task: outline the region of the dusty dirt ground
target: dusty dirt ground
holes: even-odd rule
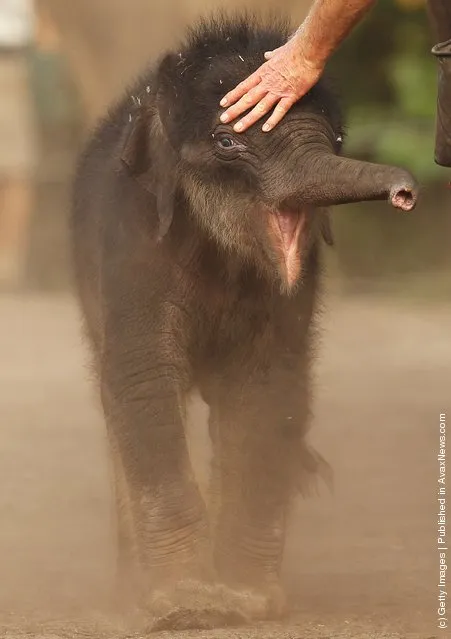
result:
[[[315,419],[311,440],[332,464],[335,472],[335,494],[322,490],[317,498],[301,501],[294,513],[286,555],[285,582],[296,611],[285,625],[262,625],[257,628],[181,633],[181,637],[311,639],[315,638],[446,637],[446,632],[437,628],[436,484],[439,413],[451,410],[451,308],[430,306],[400,307],[381,301],[346,301],[331,298],[327,304],[317,375]],[[68,297],[2,297],[0,306],[0,637],[55,639],[66,637],[118,638],[146,636],[145,627],[134,627],[108,613],[107,603],[113,570],[112,512],[103,426],[84,366],[74,302]],[[196,405],[193,423],[197,430],[196,450],[203,458],[204,408]]]

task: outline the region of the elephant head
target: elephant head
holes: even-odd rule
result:
[[[255,264],[269,277],[276,279],[288,293],[301,278],[306,255],[320,233],[328,237],[324,207],[346,203],[386,199],[393,207],[408,211],[414,208],[417,198],[417,186],[414,178],[404,169],[342,157],[344,126],[338,102],[325,81],[321,81],[293,107],[281,123],[270,133],[263,133],[257,124],[241,135],[233,131],[233,124],[221,124],[219,102],[223,94],[256,69],[262,61],[264,51],[280,46],[288,34],[286,26],[278,24],[260,31],[246,19],[215,28],[208,23],[191,33],[186,44],[180,51],[166,55],[158,66],[149,98],[149,106],[140,124],[148,129],[139,138],[149,140],[149,162],[144,162],[150,190],[163,191],[167,197],[158,197],[165,231],[169,228],[171,219],[183,210],[180,197],[188,204],[188,214],[223,248]],[[127,161],[135,152],[127,149]],[[173,199],[178,192],[179,205]]]

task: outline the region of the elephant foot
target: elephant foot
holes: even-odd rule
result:
[[[263,585],[265,579],[262,579],[258,586],[254,581],[252,586],[249,584],[243,585],[247,582],[241,582],[227,581],[228,586],[232,588],[232,592],[244,593],[248,593],[254,600],[259,602],[258,608],[254,609],[256,614],[251,615],[253,620],[257,620],[274,621],[282,619],[288,612],[287,600],[284,591],[278,581],[272,581]]]
[[[154,592],[149,602],[149,611],[154,619],[151,629],[152,632],[168,630],[175,631],[198,629],[205,630],[224,627],[234,627],[246,625],[256,621],[274,618],[274,606],[275,602],[274,593],[270,596],[243,590],[235,590],[220,584],[210,584],[194,581],[184,581],[176,584],[172,589]]]

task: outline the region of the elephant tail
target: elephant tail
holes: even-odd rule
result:
[[[297,486],[298,490],[303,497],[308,497],[314,494],[319,495],[318,484],[321,479],[332,494],[333,493],[334,481],[334,474],[332,468],[319,452],[304,442],[301,450],[298,469]]]

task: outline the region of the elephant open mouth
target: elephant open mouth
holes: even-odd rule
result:
[[[269,218],[271,233],[271,237],[275,246],[277,253],[280,257],[287,283],[290,288],[295,284],[299,277],[301,268],[301,250],[302,238],[306,223],[306,215],[304,210],[278,210],[270,213]]]

